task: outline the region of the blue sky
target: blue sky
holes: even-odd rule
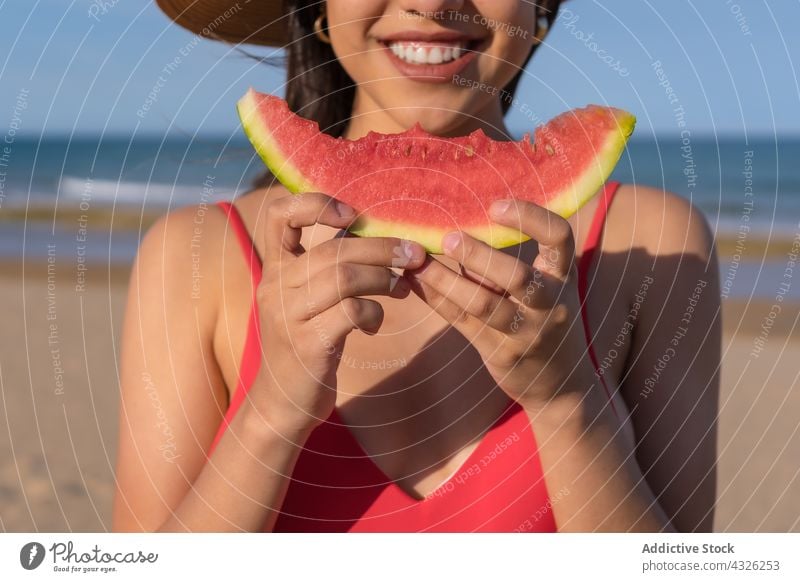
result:
[[[800,135],[800,40],[794,28],[800,21],[800,0],[571,0],[548,38],[547,43],[531,63],[517,98],[542,118],[591,102],[615,105],[633,111],[639,119],[638,135],[679,133],[677,108],[682,108],[683,121],[693,134],[771,135],[777,133]],[[250,84],[265,92],[279,89],[283,73],[230,52],[227,46],[204,40],[196,43],[193,35],[170,23],[149,0],[25,0],[0,0],[0,123],[4,128],[14,117],[21,92],[26,106],[18,117],[19,135],[115,133],[237,133],[234,103]],[[141,111],[163,68],[183,51],[184,55],[146,112]],[[510,116],[511,128],[526,128],[526,115],[517,107]],[[88,13],[92,5],[107,5],[105,13],[95,11],[95,19]]]

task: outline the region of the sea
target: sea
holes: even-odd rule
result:
[[[181,206],[230,199],[249,191],[252,182],[265,168],[243,136],[205,136],[140,137],[100,135],[96,136],[15,137],[11,143],[0,144],[0,259],[45,257],[59,247],[74,253],[77,237],[91,238],[84,243],[84,261],[131,262],[143,233],[143,228],[128,228],[96,233],[79,219],[97,211],[141,215],[160,214]],[[773,239],[787,241],[787,254],[800,233],[800,137],[745,137],[633,138],[611,178],[616,180],[665,188],[689,199],[703,211],[718,237],[737,240]],[[771,297],[790,257],[777,255],[755,262],[737,264],[737,278],[751,282],[728,290],[733,295]],[[800,280],[790,294],[800,301]],[[730,264],[723,262],[720,269],[730,271]]]

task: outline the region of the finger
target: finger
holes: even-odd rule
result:
[[[497,292],[506,294],[527,307],[544,309],[552,307],[559,298],[564,287],[563,276],[550,274],[547,270],[542,270],[541,265],[535,261],[532,267],[514,256],[493,248],[485,243],[465,233],[453,232],[446,235],[443,244],[445,254],[458,261],[467,272],[467,277]],[[505,285],[502,291],[496,290]]]
[[[439,295],[446,298],[461,311],[465,312],[480,322],[504,333],[508,333],[512,321],[518,305],[513,303],[509,299],[475,283],[459,275],[435,259],[429,258],[421,269],[405,271],[404,277],[410,280],[416,279],[424,283]]]
[[[403,278],[408,278],[413,292],[430,306],[432,310],[450,324],[480,351],[486,346],[491,346],[496,344],[502,336],[500,332],[480,321],[465,310],[451,301],[437,290],[420,279],[406,273]]]
[[[397,298],[406,298],[411,290],[409,282],[390,270],[383,267],[370,266],[351,263],[336,263],[329,266],[307,282],[307,296],[306,305],[300,308],[305,311],[297,316],[304,319],[309,319],[328,309],[346,297],[373,296],[381,295]]]
[[[303,256],[296,266],[292,266],[292,273],[287,274],[285,281],[290,286],[301,286],[314,276],[334,263],[347,263],[400,268],[415,268],[423,265],[426,255],[425,250],[419,243],[392,237],[381,237],[371,238],[346,237],[331,239],[312,248]]]
[[[490,208],[490,212],[494,220],[500,224],[518,229],[538,242],[539,250],[539,257],[543,259],[538,264],[543,270],[560,277],[565,277],[571,270],[573,263],[575,251],[574,237],[570,224],[560,216],[538,205],[524,201],[512,199],[494,202]]]
[[[539,341],[541,332],[555,315],[551,309],[533,309],[524,304],[519,303],[507,330],[503,331],[487,325],[441,294],[438,290],[419,279],[405,274],[410,280],[412,291],[430,306],[437,313],[450,323],[483,354],[503,353],[505,342],[513,339],[516,345]]]
[[[484,277],[479,274],[468,269],[462,265],[460,265],[460,272],[461,276],[498,294],[506,296],[510,296],[506,290],[501,288],[501,287],[490,280]]]
[[[277,262],[288,256],[296,256],[302,249],[300,243],[303,227],[311,226],[317,223],[338,228],[346,228],[357,216],[352,208],[322,193],[304,193],[284,197],[271,201],[267,207],[265,235],[265,261]]]
[[[368,299],[348,297],[339,302],[310,320],[305,324],[312,326],[317,335],[323,343],[338,347],[349,333],[357,328],[371,335],[378,332],[383,321],[384,315],[383,309],[379,303]]]
[[[500,293],[507,292],[517,300],[522,301],[524,297],[531,303],[534,295],[539,296],[543,294],[544,281],[541,273],[516,258],[501,251],[497,250],[465,233],[453,232],[447,234],[442,241],[445,255],[451,257],[473,274],[470,278],[478,277],[488,280],[493,286],[495,290],[501,289]]]

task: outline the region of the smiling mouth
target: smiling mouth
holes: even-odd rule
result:
[[[480,41],[415,41],[397,40],[383,43],[397,58],[411,65],[438,65],[452,62],[473,51]]]
[[[457,38],[423,38],[407,33],[399,38],[382,39],[378,41],[397,71],[402,75],[415,81],[439,83],[449,82],[469,65],[486,46],[488,39],[470,39],[462,36]]]

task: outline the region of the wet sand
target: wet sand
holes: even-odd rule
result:
[[[0,521],[0,531],[104,531],[110,527],[114,459],[116,447],[118,390],[116,361],[129,267],[88,266],[85,284],[80,287],[77,272],[69,265],[56,264],[49,278],[45,260],[35,264],[0,263]],[[800,329],[800,305],[783,304],[757,357],[752,351],[773,302],[728,300],[724,304],[724,332],[719,457],[719,484],[716,531],[800,531],[800,385],[800,337],[791,338],[791,332]]]

